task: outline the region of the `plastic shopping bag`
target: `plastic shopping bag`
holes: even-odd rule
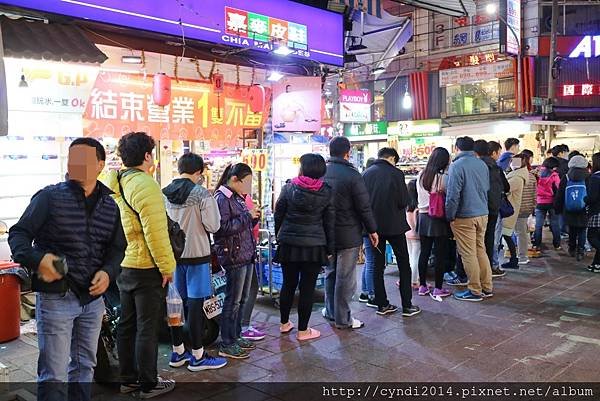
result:
[[[167,307],[168,325],[172,327],[182,326],[184,323],[184,312],[183,301],[174,284],[173,283],[169,283],[168,291],[166,300],[167,302]]]

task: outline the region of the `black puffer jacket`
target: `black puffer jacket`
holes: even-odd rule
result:
[[[488,192],[488,206],[490,215],[498,215],[503,193],[508,193],[510,190],[510,186],[504,173],[502,170],[492,158],[488,156],[485,156],[480,159],[488,166],[490,177],[490,189]]]
[[[600,171],[599,171],[590,176],[587,192],[588,193],[587,202],[589,209],[589,215],[591,216],[600,213]]]
[[[370,196],[372,209],[375,216],[378,228],[378,234],[384,236],[395,236],[403,234],[410,230],[406,217],[406,207],[408,203],[408,192],[403,172],[398,169],[385,160],[379,158],[362,174]]]
[[[557,192],[554,199],[554,206],[557,214],[564,214],[565,224],[575,227],[587,227],[587,212],[585,209],[580,212],[567,212],[564,208],[566,187],[568,179],[575,181],[584,181],[589,189],[589,179],[590,175],[587,169],[579,168],[570,168],[565,177],[562,178]]]
[[[331,157],[328,162],[325,181],[333,190],[336,215],[335,242],[335,248],[339,250],[359,247],[362,243],[362,237],[363,229],[370,233],[374,233],[378,230],[370,204],[369,196],[363,178],[352,164],[341,158]]]
[[[326,246],[329,254],[333,254],[335,247],[334,241],[335,235],[335,209],[333,203],[333,195],[331,187],[325,183],[319,191],[313,191],[295,184],[289,183],[283,187],[276,205],[274,214],[277,237],[279,243],[295,246],[306,247]]]

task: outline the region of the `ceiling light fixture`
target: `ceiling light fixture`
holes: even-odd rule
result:
[[[279,81],[284,75],[277,71],[271,71],[267,79],[268,81],[275,82]]]
[[[407,84],[404,96],[402,102],[402,107],[405,109],[411,109],[412,107],[412,98],[409,92],[408,91],[408,86]]]
[[[126,56],[122,56],[122,63],[125,64],[142,64],[142,58],[141,56],[127,55]]]
[[[295,52],[286,45],[281,45],[277,47],[273,52],[274,53],[281,56],[287,56]]]
[[[496,14],[497,10],[497,5],[494,3],[489,3],[488,5],[487,3],[486,10],[487,14],[492,15]]]

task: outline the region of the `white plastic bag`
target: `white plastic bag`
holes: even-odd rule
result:
[[[166,299],[167,303],[167,307],[168,325],[172,327],[182,326],[185,320],[184,316],[184,312],[183,301],[174,284],[173,283],[169,283],[168,291]]]

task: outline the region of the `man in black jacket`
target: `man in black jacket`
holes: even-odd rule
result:
[[[403,173],[395,167],[399,160],[399,156],[396,150],[392,148],[381,148],[378,153],[378,158],[363,175],[370,197],[372,207],[378,227],[379,243],[376,247],[374,277],[375,303],[378,307],[377,314],[382,315],[394,313],[398,308],[388,301],[384,283],[384,277],[386,242],[389,242],[395,254],[400,275],[400,292],[402,303],[402,316],[412,316],[420,313],[420,308],[412,304],[411,273],[408,251],[405,233],[410,230],[406,217],[406,207],[408,203],[408,192]]]
[[[37,291],[36,310],[39,350],[38,367],[38,400],[90,400],[97,347],[104,311],[104,303],[101,296],[119,273],[126,245],[118,208],[111,196],[112,192],[96,179],[105,166],[105,150],[99,142],[90,138],[80,138],[72,142],[69,149],[68,170],[68,181],[47,187],[35,194],[19,222],[10,229],[9,242],[14,260],[28,268],[32,273],[32,288]],[[66,261],[67,269],[62,270],[59,258]],[[64,382],[69,382],[68,396]]]
[[[324,318],[334,321],[338,328],[360,328],[365,324],[351,316],[350,302],[356,290],[356,266],[362,239],[363,228],[368,232],[374,247],[378,242],[377,228],[370,205],[369,196],[363,179],[357,169],[349,162],[350,150],[350,141],[344,137],[334,137],[330,143],[330,156],[324,181],[333,188],[336,215],[335,236],[335,253],[332,261],[326,270]]]
[[[505,271],[493,263],[494,249],[499,212],[502,196],[510,191],[510,186],[502,169],[498,166],[497,161],[500,155],[501,145],[497,142],[493,141],[487,142],[484,140],[477,140],[475,144],[474,150],[478,157],[488,166],[490,177],[490,189],[488,192],[488,220],[485,235],[485,244],[486,250],[492,269],[492,277],[500,277],[506,275]]]

